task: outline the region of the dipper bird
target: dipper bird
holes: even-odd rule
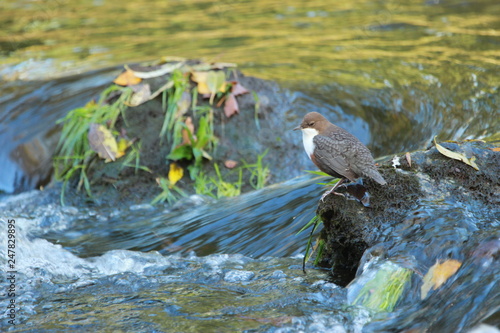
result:
[[[346,180],[353,181],[361,177],[368,177],[374,180],[381,185],[385,185],[386,182],[377,169],[373,158],[368,148],[364,145],[354,136],[345,130],[331,123],[324,117],[320,114],[316,112],[311,112],[305,115],[300,125],[293,130],[301,130],[303,135],[303,144],[306,152],[309,157],[320,170],[340,180],[332,189],[323,195],[323,198],[330,193],[339,194],[333,191]]]

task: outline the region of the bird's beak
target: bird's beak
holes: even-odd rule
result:
[[[298,126],[293,129],[294,131],[297,130],[301,130],[301,126],[300,125]]]

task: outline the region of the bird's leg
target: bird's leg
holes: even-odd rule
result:
[[[343,196],[345,196],[341,193],[339,193],[335,192],[335,188],[336,189],[346,180],[345,178],[341,178],[332,188],[324,193],[321,198],[321,201],[328,195],[332,193],[336,195]]]

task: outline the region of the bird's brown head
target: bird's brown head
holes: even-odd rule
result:
[[[296,130],[300,130],[310,128],[317,130],[319,132],[321,132],[328,127],[331,123],[324,117],[319,113],[317,112],[310,112],[305,115],[300,125],[293,129]]]

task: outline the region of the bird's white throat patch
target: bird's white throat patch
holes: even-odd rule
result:
[[[303,144],[306,152],[309,158],[311,158],[311,154],[313,154],[315,146],[314,147],[313,139],[315,136],[319,134],[317,130],[312,128],[305,128],[301,129],[303,136]]]

